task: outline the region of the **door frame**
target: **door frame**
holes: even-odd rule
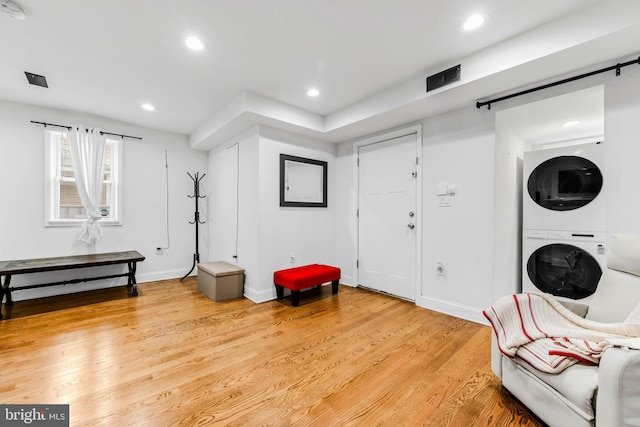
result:
[[[355,194],[353,217],[353,229],[354,231],[352,269],[354,282],[354,287],[359,286],[359,270],[358,266],[359,254],[359,221],[358,214],[360,197],[359,176],[359,168],[358,164],[359,156],[359,148],[363,146],[384,142],[393,139],[414,134],[416,135],[416,156],[417,160],[416,169],[417,174],[416,185],[416,214],[415,219],[417,230],[416,237],[415,260],[415,269],[414,274],[415,282],[415,303],[417,304],[422,295],[422,235],[423,237],[422,228],[423,224],[422,215],[422,122],[419,123],[388,131],[361,139],[354,142],[352,146],[353,158],[353,179]]]

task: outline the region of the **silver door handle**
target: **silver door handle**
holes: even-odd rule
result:
[[[412,223],[410,223],[407,225],[409,229],[414,229],[415,227],[416,226]]]

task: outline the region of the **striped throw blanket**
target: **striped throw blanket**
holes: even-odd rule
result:
[[[640,349],[640,325],[627,323],[601,323],[585,319],[572,312],[548,294],[525,293],[502,297],[489,309],[482,312],[492,325],[496,336],[499,349],[506,356],[512,358],[516,356],[540,371],[552,373],[557,373],[578,362],[593,365],[598,364],[601,356],[605,349],[612,346]]]

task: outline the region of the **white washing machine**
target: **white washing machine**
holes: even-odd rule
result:
[[[577,231],[586,230],[601,232],[605,232],[605,207],[603,167],[603,143],[589,143],[557,148],[525,152],[523,158],[523,230],[544,230]]]
[[[590,297],[596,290],[601,276],[606,268],[605,233],[546,230],[523,230],[523,275],[522,292],[542,292],[571,299],[581,299]]]

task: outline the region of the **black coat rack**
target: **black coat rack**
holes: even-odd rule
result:
[[[179,280],[183,281],[194,269],[196,265],[200,262],[198,241],[199,243],[199,235],[198,230],[199,224],[204,224],[204,221],[200,221],[199,216],[199,212],[198,201],[200,198],[204,198],[207,196],[199,196],[199,188],[200,182],[205,175],[200,176],[197,171],[193,177],[188,171],[187,173],[188,175],[193,181],[194,186],[193,195],[188,195],[187,197],[195,199],[195,204],[194,221],[188,222],[191,224],[195,224],[195,252],[193,256],[193,263],[191,269]]]

